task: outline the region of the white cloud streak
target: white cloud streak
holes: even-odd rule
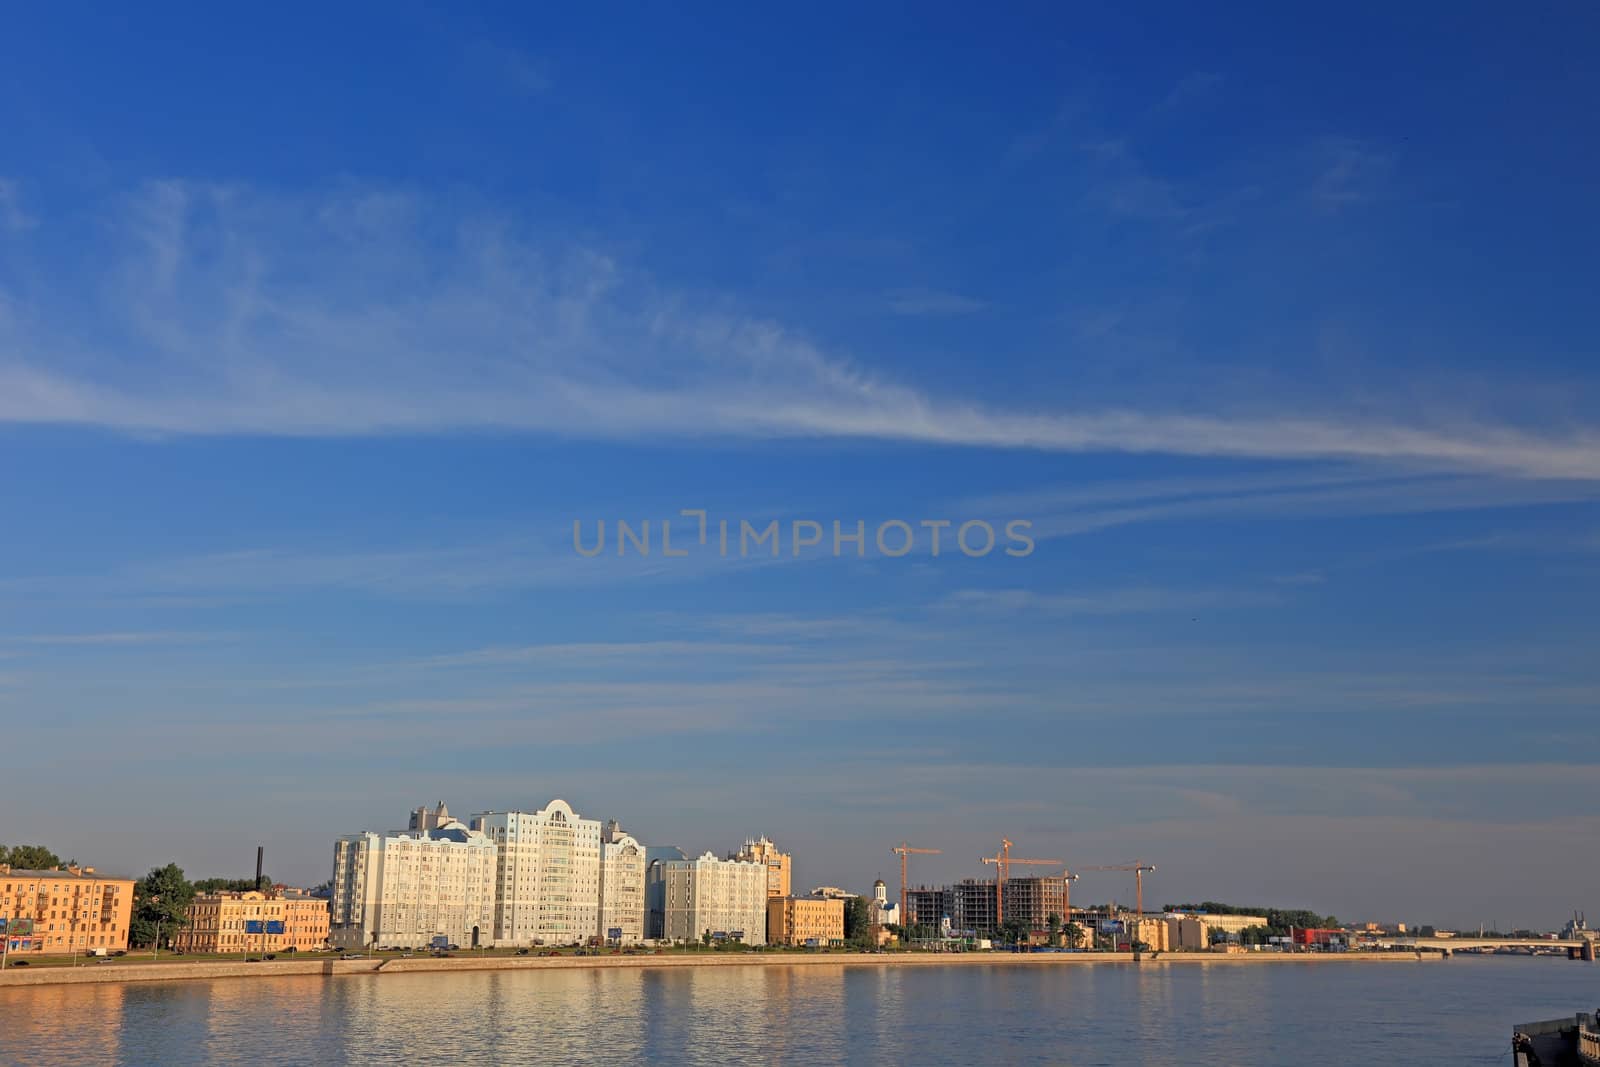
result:
[[[152,434],[339,436],[491,430],[596,439],[823,438],[1062,452],[1114,452],[1282,460],[1354,460],[1544,479],[1600,479],[1600,431],[1591,425],[1536,430],[1478,419],[1421,423],[1407,418],[1265,411],[1031,410],[936,396],[829,353],[780,324],[690,307],[590,250],[553,254],[504,225],[450,214],[416,197],[356,190],[291,202],[236,188],[169,182],[143,188],[117,216],[114,242],[77,265],[84,276],[62,277],[0,325],[0,422],[81,425]]]

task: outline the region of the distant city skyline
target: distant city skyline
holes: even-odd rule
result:
[[[1594,11],[1474,12],[1441,36],[1419,12],[1262,10],[1243,20],[1174,4],[1144,11],[851,12],[850,22],[731,9],[696,22],[679,13],[327,11],[218,22],[173,11],[91,19],[43,9],[14,13],[0,51],[0,685],[10,844],[36,843],[120,874],[175,860],[192,876],[250,874],[259,842],[275,879],[326,881],[337,835],[404,828],[403,812],[441,798],[462,813],[565,801],[654,845],[723,853],[762,833],[794,855],[795,886],[898,887],[898,840],[944,849],[913,864],[914,881],[982,877],[1000,838],[1073,864],[1156,863],[1145,899],[1309,908],[1345,919],[1548,927],[1599,903],[1600,772],[1592,751],[1600,684],[1600,372],[1593,339],[1600,151],[1589,137]],[[685,557],[615,551],[617,519],[695,529],[685,510],[704,509],[712,540]],[[782,531],[782,550],[716,553],[717,518]],[[1106,873],[1078,884],[1085,901],[1131,900],[1132,885]],[[965,522],[989,524],[993,551],[951,550]],[[604,518],[613,540],[591,559],[573,546]],[[1026,555],[1007,554],[1010,522],[1028,522]],[[834,552],[835,519],[866,540]]]

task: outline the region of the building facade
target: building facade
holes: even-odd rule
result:
[[[1004,884],[1003,903],[1006,920],[1020,920],[1030,935],[1048,933],[1050,916],[1054,915],[1064,925],[1067,921],[1068,882],[1064,876],[1010,877]]]
[[[791,894],[791,856],[776,849],[773,842],[764,836],[757,839],[746,841],[742,849],[728,857],[733,860],[763,864],[767,870],[766,892],[769,897],[785,897]]]
[[[810,945],[824,947],[843,943],[845,900],[841,897],[811,896],[770,897],[767,901],[767,934],[769,943],[794,946]]]
[[[1183,918],[1188,917],[1201,921],[1206,927],[1218,930],[1231,937],[1236,937],[1240,931],[1248,928],[1268,926],[1268,921],[1265,916],[1251,915],[1217,914],[1197,911],[1176,911],[1164,913],[1167,917]]]
[[[1210,934],[1207,926],[1201,919],[1192,917],[1167,917],[1169,948],[1179,951],[1204,951],[1210,948]]]
[[[493,940],[497,945],[525,947],[537,944],[562,945],[581,943],[600,934],[601,822],[580,817],[564,800],[554,799],[544,808],[533,812],[483,812],[471,817],[471,826],[492,841],[496,849],[496,892],[494,897]]]
[[[423,948],[439,938],[460,946],[487,944],[492,937],[495,907],[496,845],[487,836],[447,817],[443,823],[427,829],[383,834],[370,831],[339,838],[335,847],[329,938],[336,947],[348,950],[390,947]]]
[[[992,880],[965,879],[950,887],[953,901],[952,928],[959,934],[971,933],[984,937],[993,936],[997,930],[995,885]]]
[[[1165,919],[1145,917],[1126,920],[1125,926],[1127,938],[1130,944],[1141,944],[1149,951],[1169,951],[1172,947],[1172,924]]]
[[[173,949],[189,953],[314,951],[329,943],[330,911],[329,900],[285,891],[265,891],[222,892],[198,895],[187,910],[188,924],[173,937]]]
[[[14,869],[0,863],[0,921],[4,922],[4,952],[9,953],[104,953],[128,949],[134,880],[100,876],[94,868],[70,866],[45,870]]]
[[[646,846],[646,908],[645,931],[647,939],[665,939],[665,881],[663,864],[669,860],[687,860],[688,856],[677,846]]]
[[[599,923],[597,933],[601,938],[619,940],[623,943],[637,943],[646,937],[646,850],[636,839],[622,831],[616,820],[606,824],[601,836]]]
[[[652,868],[659,873],[664,910],[663,937],[684,942],[699,940],[707,933],[757,946],[766,942],[766,930],[769,868],[763,864],[732,859],[722,861],[709,852],[694,860],[662,860]]]
[[[918,936],[938,936],[943,928],[958,928],[956,921],[956,896],[952,887],[946,886],[937,887],[923,886],[907,890],[907,914],[905,925],[914,929]]]
[[[431,811],[425,806],[420,806],[412,811],[408,826],[408,831],[414,833],[436,829],[453,820],[444,801],[440,800],[435,809]]]

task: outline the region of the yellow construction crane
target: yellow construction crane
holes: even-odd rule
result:
[[[1011,865],[1052,866],[1064,866],[1064,860],[1052,859],[1017,858],[1009,855],[1014,842],[1002,837],[1002,847],[1000,853],[992,857],[982,857],[981,862],[996,865],[996,891],[995,895],[996,907],[996,928],[1004,924],[1003,901],[1004,884],[1009,879],[1009,869]]]
[[[1091,871],[1131,871],[1135,873],[1136,885],[1136,917],[1142,920],[1143,916],[1142,897],[1142,877],[1143,873],[1156,871],[1155,866],[1136,862],[1127,864],[1117,865],[1089,866],[1080,869]]]
[[[908,858],[909,854],[928,855],[942,854],[942,849],[913,848],[904,840],[897,845],[891,848],[891,852],[900,856],[900,904],[899,919],[903,933],[909,929],[908,898]]]

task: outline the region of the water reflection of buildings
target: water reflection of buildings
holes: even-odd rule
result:
[[[0,988],[0,1026],[0,1062],[26,1062],[7,1059],[7,1049],[48,1049],[55,1062],[88,1063],[123,1063],[122,1035],[126,1027],[124,1017],[130,987],[116,983],[103,985],[45,985]]]

